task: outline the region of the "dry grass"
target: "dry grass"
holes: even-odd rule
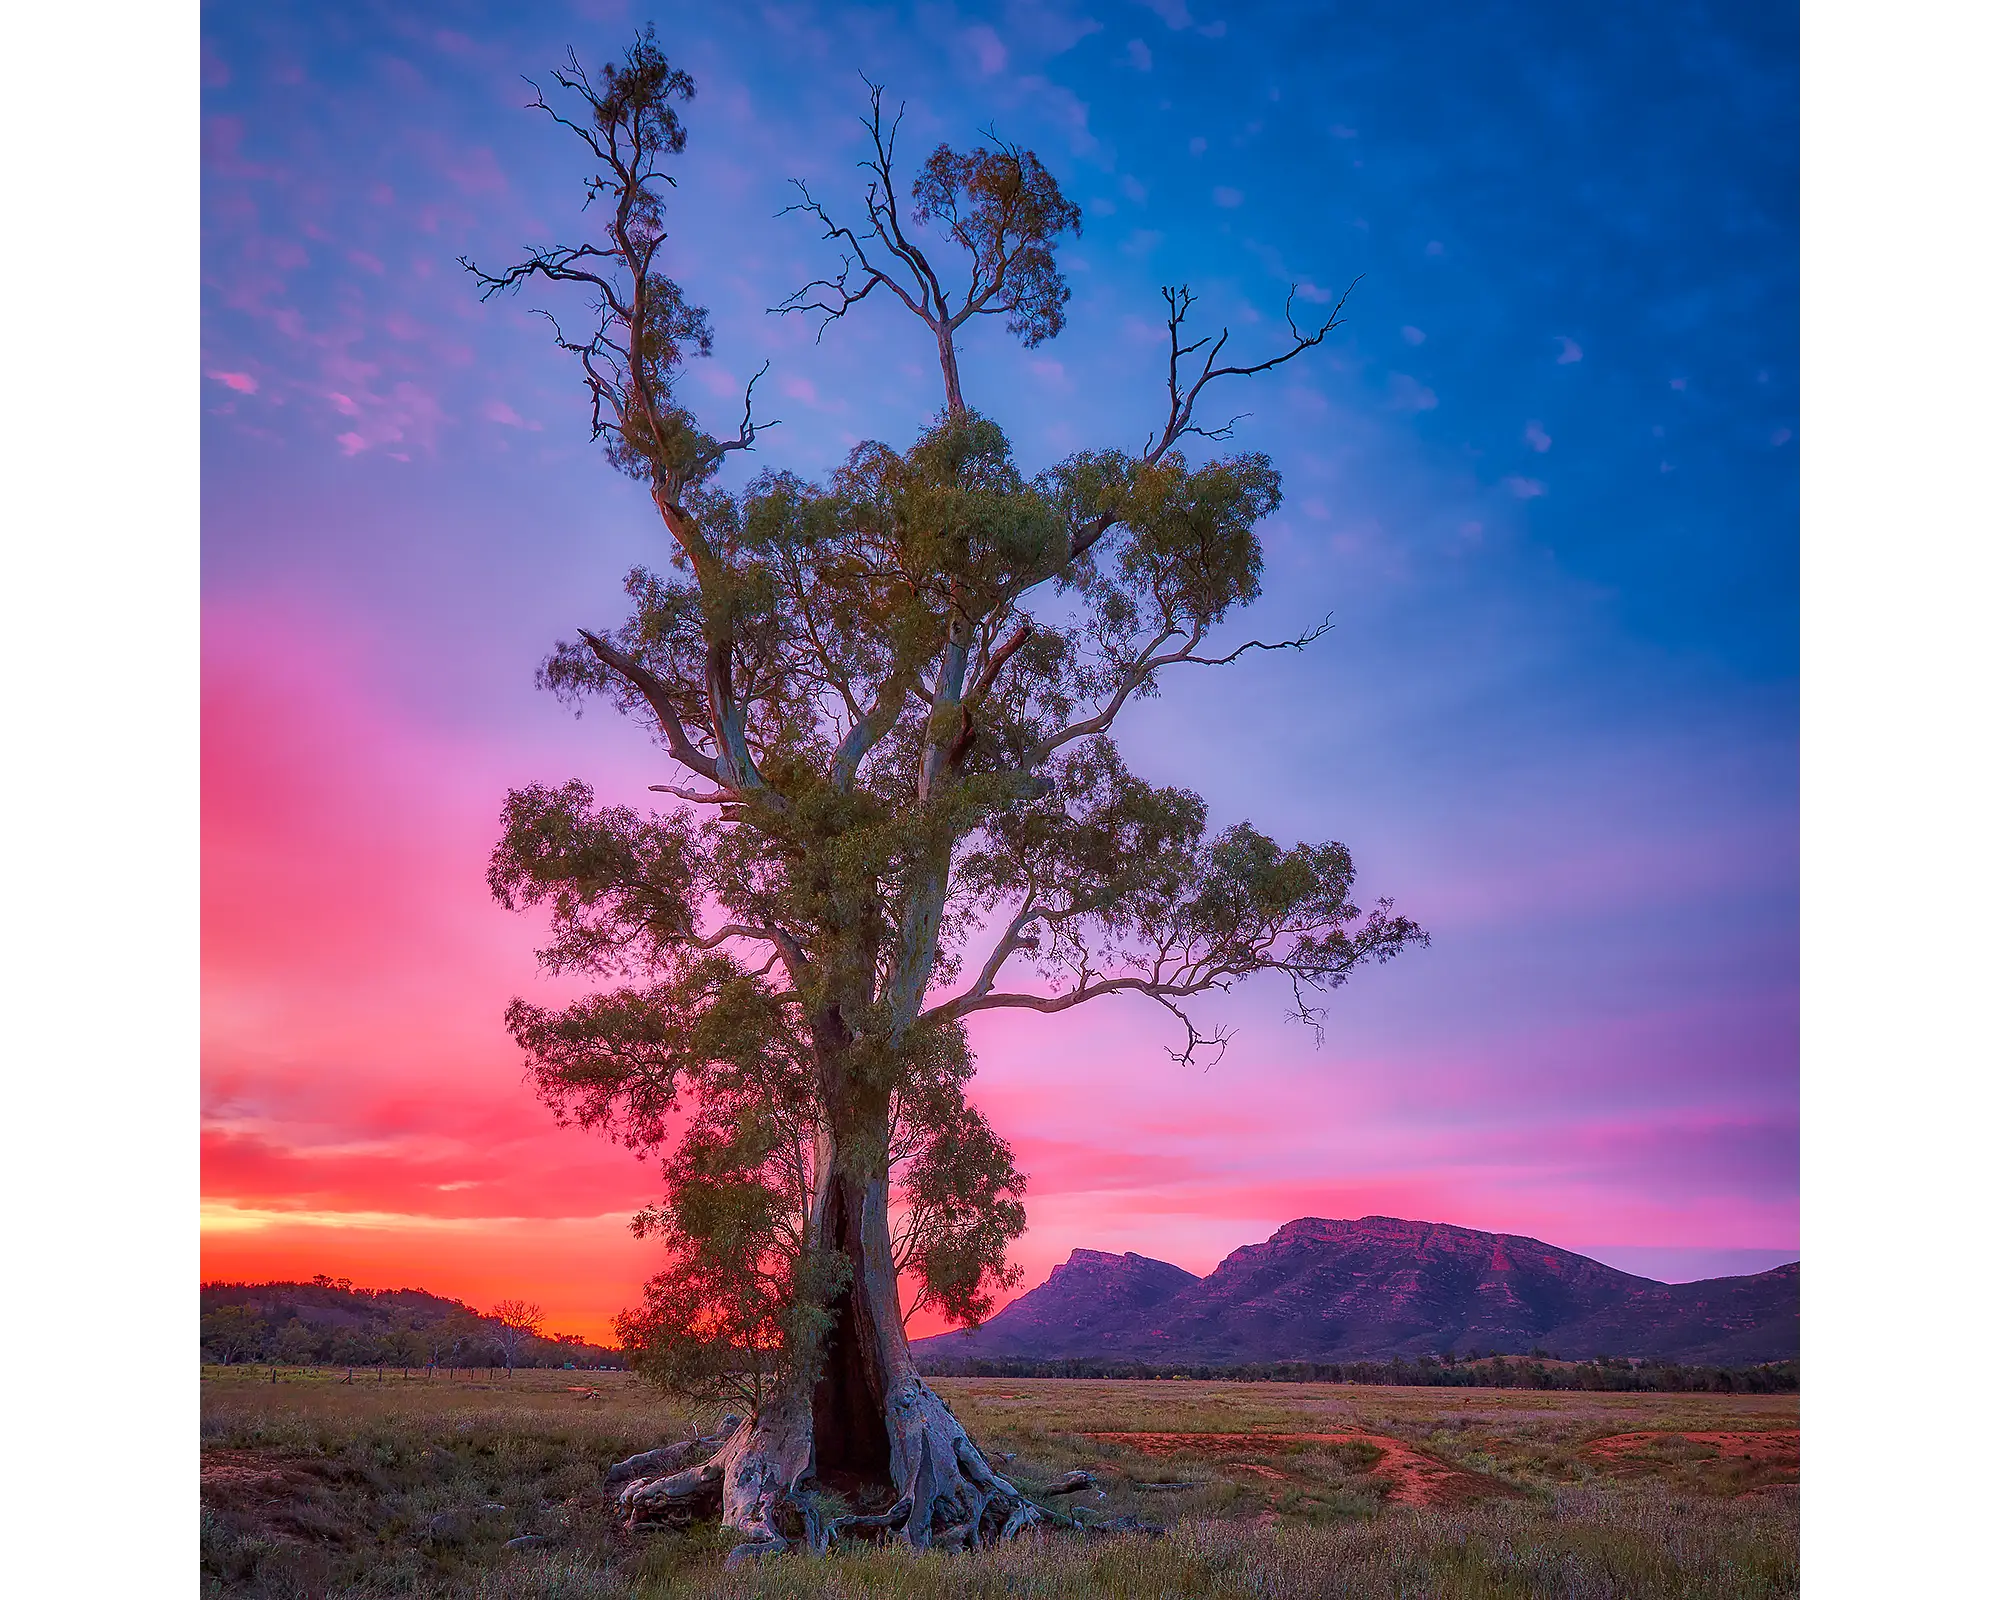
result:
[[[531,1372],[466,1381],[287,1379],[209,1368],[203,1381],[204,1591],[212,1595],[569,1597],[650,1596],[1260,1596],[1618,1597],[1779,1596],[1797,1593],[1796,1396],[1642,1395],[1164,1381],[946,1379],[936,1385],[986,1449],[1016,1456],[1007,1471],[1028,1490],[1079,1464],[1097,1472],[1101,1492],[1064,1502],[1087,1519],[1130,1513],[1169,1526],[1165,1538],[1086,1543],[1067,1536],[954,1558],[861,1550],[822,1562],[787,1560],[724,1576],[725,1534],[620,1538],[602,1524],[597,1487],[610,1460],[687,1434],[695,1418],[621,1374]],[[550,1539],[545,1548],[507,1551],[504,1541],[526,1533]],[[1134,1486],[1171,1480],[1193,1486],[1161,1494]],[[568,1393],[573,1381],[596,1386],[595,1400]]]

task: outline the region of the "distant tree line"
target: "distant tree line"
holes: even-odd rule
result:
[[[358,1289],[347,1279],[321,1275],[304,1282],[212,1283],[201,1285],[200,1343],[202,1360],[221,1364],[266,1363],[299,1366],[507,1369],[525,1367],[588,1369],[625,1366],[622,1353],[575,1337],[542,1331],[539,1308],[518,1300],[502,1301],[487,1315],[462,1302],[414,1289]]]
[[[926,1375],[1007,1378],[1062,1377],[1066,1378],[1185,1379],[1672,1393],[1796,1393],[1800,1387],[1797,1361],[1728,1368],[1602,1357],[1580,1363],[1533,1355],[1460,1360],[1427,1356],[1377,1361],[1151,1365],[1131,1360],[1081,1358],[1047,1361],[983,1358],[925,1360]]]

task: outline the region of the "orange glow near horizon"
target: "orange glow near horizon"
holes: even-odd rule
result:
[[[484,1307],[514,1295],[542,1303],[552,1328],[602,1340],[657,1266],[657,1253],[628,1234],[630,1214],[656,1199],[654,1169],[603,1138],[557,1125],[531,1093],[500,1019],[510,996],[560,993],[534,966],[535,924],[494,906],[482,881],[501,796],[511,783],[562,776],[553,761],[417,727],[366,686],[366,651],[312,612],[267,599],[208,608],[204,645],[204,980],[203,1277],[210,1282],[343,1276],[371,1288],[417,1287]],[[1293,1217],[1387,1214],[1523,1233],[1587,1252],[1594,1239],[1711,1247],[1781,1245],[1796,1229],[1795,1202],[1686,1188],[1684,1150],[1766,1137],[1760,1127],[1694,1116],[1567,1123],[1559,1148],[1535,1125],[1450,1126],[1402,1109],[1398,1065],[1350,1063],[1334,1117],[1325,1061],[1256,1044],[1215,1073],[1161,1074],[1157,1019],[1111,1003],[1057,1019],[1001,1013],[979,1019],[977,1096],[1028,1172],[1031,1231],[1012,1253],[1031,1288],[1076,1246],[1143,1252],[1200,1272]],[[1418,1062],[1445,1104],[1492,1069],[1475,1061]],[[1555,1048],[1598,1057],[1648,1045],[1644,1036],[1555,1035]],[[928,1314],[911,1322],[919,1336],[945,1326]]]
[[[419,1288],[482,1308],[516,1295],[542,1304],[551,1328],[609,1342],[615,1313],[638,1302],[658,1250],[630,1236],[628,1218],[655,1197],[651,1166],[598,1136],[559,1127],[523,1084],[520,1060],[499,1019],[511,994],[549,987],[533,967],[534,923],[495,907],[483,889],[484,862],[506,778],[482,752],[449,748],[406,727],[355,692],[355,654],[311,619],[281,605],[209,609],[204,660],[204,1084],[202,1270],[204,1281],[304,1280],[323,1272],[371,1288]],[[919,1313],[912,1333],[940,1332],[946,1323]]]

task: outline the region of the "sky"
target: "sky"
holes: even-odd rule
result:
[[[824,473],[861,439],[907,440],[941,401],[917,326],[882,311],[826,332],[766,310],[832,264],[814,230],[783,211],[793,177],[852,215],[868,77],[904,104],[908,159],[992,129],[1038,152],[1086,216],[1061,258],[1073,291],[1068,329],[1034,352],[982,328],[963,344],[967,399],[1005,424],[1030,470],[1084,447],[1139,446],[1164,406],[1160,287],[1186,283],[1235,349],[1274,340],[1290,284],[1307,312],[1356,284],[1326,347],[1224,400],[1285,475],[1285,504],[1264,527],[1265,592],[1236,637],[1335,625],[1316,646],[1178,680],[1121,724],[1134,769],[1205,793],[1214,819],[1352,847],[1364,896],[1391,895],[1433,940],[1337,994],[1323,1042],[1284,1020],[1280,988],[1251,983],[1203,1013],[1238,1030],[1221,1064],[1178,1067],[1156,1007],[1112,999],[1055,1018],[992,1012],[973,1019],[978,1098],[1028,1171],[1030,1228],[1014,1253],[1032,1286],[1075,1247],[1140,1251],[1199,1271],[1293,1217],[1381,1213],[1521,1233],[1668,1280],[1761,1269],[1798,1255],[1798,267],[1796,25],[1790,7],[1056,4],[726,7],[589,1],[571,6],[210,4],[203,45],[203,1277],[335,1275],[462,1296],[538,1298],[558,1327],[600,1335],[654,1265],[624,1222],[654,1195],[654,1171],[603,1140],[552,1125],[499,1021],[509,998],[563,993],[534,968],[535,924],[492,904],[482,877],[508,787],[578,777],[635,804],[671,775],[638,730],[607,712],[574,717],[532,685],[536,662],[575,626],[615,624],[624,570],[662,555],[658,522],[589,442],[585,397],[529,299],[480,302],[457,257],[490,264],[578,232],[584,168],[524,100],[568,48],[602,62],[646,19],[699,85],[670,211],[670,270],[714,318],[715,348],[684,389],[713,427],[733,426],[744,380],[765,363],[770,431],[749,464]]]

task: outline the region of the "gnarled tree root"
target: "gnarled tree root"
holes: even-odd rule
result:
[[[773,1400],[755,1418],[739,1421],[727,1432],[639,1454],[611,1468],[605,1486],[615,1519],[629,1530],[648,1525],[684,1526],[719,1510],[723,1524],[748,1535],[727,1557],[730,1566],[790,1550],[824,1554],[838,1540],[894,1539],[915,1548],[969,1549],[1014,1538],[1042,1524],[1084,1532],[1121,1531],[1085,1524],[1039,1504],[998,1474],[929,1386],[913,1378],[896,1387],[884,1405],[890,1484],[899,1497],[886,1511],[828,1515],[830,1497],[818,1493],[810,1402],[801,1398]]]

